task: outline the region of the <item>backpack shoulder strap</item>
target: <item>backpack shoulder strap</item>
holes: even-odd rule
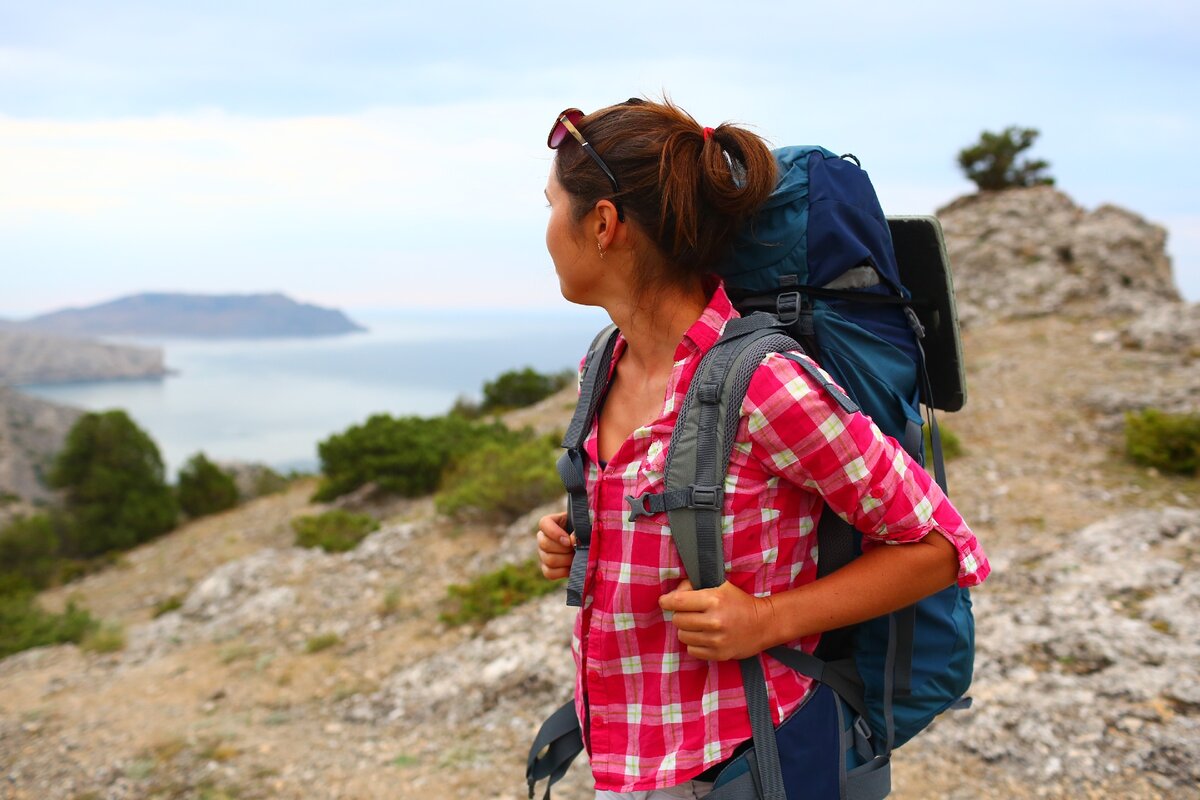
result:
[[[777,319],[765,314],[755,314],[729,322],[720,339],[704,356],[685,395],[672,436],[666,464],[664,493],[630,500],[633,518],[644,513],[666,511],[674,540],[691,583],[698,588],[713,588],[724,581],[724,560],[721,539],[721,521],[724,503],[724,483],[738,425],[741,406],[752,376],[767,354],[800,348],[794,340],[781,332]]]
[[[586,492],[587,471],[584,444],[599,405],[607,389],[609,372],[618,332],[616,325],[608,325],[595,337],[586,358],[580,385],[580,395],[562,444],[565,451],[558,461],[557,468],[568,494],[568,530],[574,533],[577,544],[567,584],[567,605],[581,607],[591,534],[590,508]]]
[[[724,501],[723,488],[738,427],[741,405],[753,375],[767,354],[799,349],[798,343],[782,333],[775,318],[756,314],[729,323],[719,341],[706,353],[688,389],[673,432],[665,472],[665,495],[690,493],[690,502],[677,508],[666,507],[673,538],[693,587],[711,589],[724,581],[724,554],[721,531]],[[784,800],[784,787],[761,660],[755,655],[740,662],[748,706],[763,800]]]

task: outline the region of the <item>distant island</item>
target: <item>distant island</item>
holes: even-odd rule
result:
[[[332,336],[367,330],[338,310],[298,302],[280,293],[233,295],[205,295],[174,293],[143,293],[84,308],[68,308],[14,323],[16,328],[75,337],[108,336],[137,336],[179,338],[267,338]]]

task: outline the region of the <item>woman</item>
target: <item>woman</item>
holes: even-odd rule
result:
[[[603,307],[621,331],[614,353],[610,386],[587,442],[588,494],[594,518],[583,604],[575,627],[576,704],[600,798],[703,797],[718,769],[751,734],[737,660],[783,643],[812,653],[821,633],[900,609],[955,582],[974,586],[987,576],[989,565],[971,532],[929,476],[863,414],[846,414],[795,362],[778,355],[765,358],[749,384],[726,483],[723,539],[728,580],[716,589],[694,591],[685,579],[662,514],[627,520],[624,498],[662,490],[665,459],[679,406],[701,358],[736,314],[715,273],[728,254],[735,234],[775,187],[775,162],[761,138],[731,124],[706,129],[674,105],[633,100],[586,115],[572,109],[557,117],[548,143],[557,152],[545,191],[551,212],[545,239],[566,300]],[[866,553],[844,568],[817,581],[814,523],[826,503],[864,533]],[[542,518],[537,538],[542,571],[548,579],[566,578],[575,553],[561,513]],[[812,681],[768,658],[762,660],[776,724],[801,704]],[[872,548],[876,541],[904,546]]]

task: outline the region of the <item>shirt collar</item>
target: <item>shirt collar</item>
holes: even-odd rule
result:
[[[738,316],[725,290],[722,282],[717,282],[707,305],[697,320],[685,333],[675,353],[675,361],[678,362],[695,353],[704,353],[713,346],[720,337],[727,323]]]

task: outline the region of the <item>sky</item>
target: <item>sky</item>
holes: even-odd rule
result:
[[[906,2],[611,2],[600,4],[461,2],[171,2],[167,0],[0,0],[0,317],[15,318],[145,291],[224,293],[282,291],[299,300],[344,308],[565,307],[543,242],[547,211],[542,193],[552,156],[544,141],[555,114],[569,105],[589,110],[634,96],[670,96],[704,125],[743,122],[775,145],[816,144],[860,157],[888,213],[927,213],[974,188],[961,174],[954,155],[985,131],[1018,124],[1042,132],[1030,156],[1047,159],[1058,187],[1087,209],[1114,202],[1166,227],[1177,281],[1186,298],[1200,301],[1200,3],[1045,0],[987,4],[917,0]]]

